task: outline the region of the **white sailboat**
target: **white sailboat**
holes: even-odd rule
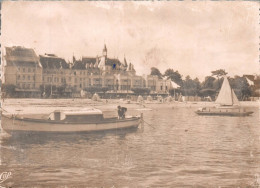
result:
[[[226,76],[225,75],[224,80],[221,89],[215,102],[216,103],[216,107],[214,108],[201,108],[195,112],[199,115],[211,115],[230,116],[247,116],[253,113],[252,111],[247,111],[243,108],[240,107],[239,102],[235,93],[233,89],[232,89]]]
[[[234,94],[234,90],[232,89],[226,76],[225,75],[224,79],[221,89],[217,98],[215,102],[216,103],[221,106],[230,106],[228,107],[234,106],[238,106],[239,104],[239,102],[235,93]]]

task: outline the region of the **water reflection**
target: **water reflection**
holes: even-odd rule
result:
[[[153,125],[154,129],[146,125],[143,132],[139,129],[129,131],[118,131],[81,134],[33,134],[17,135],[1,142],[1,154],[2,168],[13,171],[13,177],[10,181],[14,187],[41,185],[52,187],[56,185],[66,185],[77,187],[89,185],[93,187],[125,187],[192,187],[204,186],[209,187],[227,186],[234,187],[250,187],[255,181],[256,174],[260,174],[260,126],[258,109],[254,108],[255,113],[248,117],[205,117],[196,115],[193,108],[157,108],[157,110],[145,111],[144,116],[147,123]]]

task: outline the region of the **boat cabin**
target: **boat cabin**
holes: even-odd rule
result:
[[[74,122],[94,122],[103,120],[103,114],[101,110],[90,108],[92,109],[76,110],[64,111],[60,110],[56,110],[50,114],[48,119],[53,121],[57,121]]]

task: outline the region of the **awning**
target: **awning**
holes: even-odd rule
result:
[[[171,80],[171,85],[173,89],[181,88],[180,87],[180,86],[174,82],[172,81]]]

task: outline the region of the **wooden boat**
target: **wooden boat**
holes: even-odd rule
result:
[[[247,116],[253,113],[252,111],[245,111],[245,109],[237,108],[218,108],[214,107],[216,108],[202,108],[197,110],[196,113],[199,115],[216,116]]]
[[[247,116],[254,113],[251,111],[246,111],[246,109],[241,107],[240,108],[239,102],[235,94],[233,89],[232,89],[226,76],[225,75],[224,80],[221,89],[217,98],[215,102],[218,105],[212,108],[200,108],[196,111],[194,112],[197,113],[199,115],[203,115],[212,116],[216,115],[217,116]]]
[[[117,117],[111,118],[104,118],[102,110],[94,109],[84,109],[86,110],[74,111],[62,111],[58,110],[51,113],[45,118],[40,118],[24,117],[20,115],[2,114],[2,128],[8,133],[20,131],[49,132],[85,132],[100,131],[120,129],[133,128],[137,128],[142,120],[142,116],[127,116],[123,119],[118,119]]]

